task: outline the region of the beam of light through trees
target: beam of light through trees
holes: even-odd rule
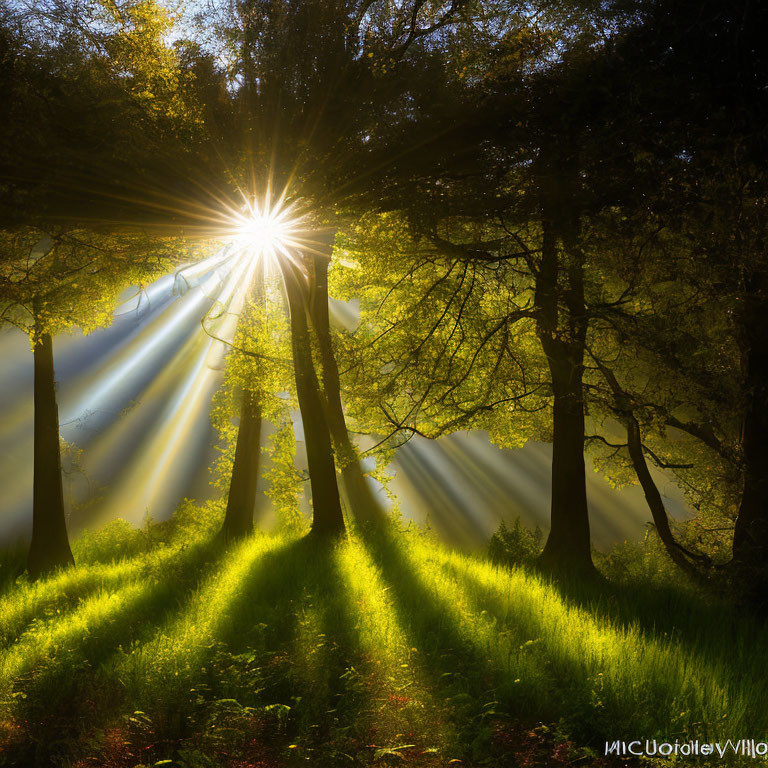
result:
[[[251,202],[231,217],[230,243],[210,257],[131,291],[115,312],[113,325],[90,335],[64,334],[56,340],[62,436],[79,454],[75,463],[64,461],[72,530],[76,531],[120,516],[138,525],[148,511],[156,519],[165,519],[184,496],[208,497],[208,467],[212,463],[214,437],[209,417],[211,399],[221,381],[221,371],[257,260],[263,257],[267,271],[275,269],[276,258],[291,258],[295,249],[313,250],[313,238],[303,215],[290,205]],[[460,433],[434,442],[415,438],[396,453],[392,486],[406,518],[429,521],[446,540],[469,547],[480,546],[496,528],[500,519],[512,520],[518,514],[531,525],[546,526],[550,458],[546,447],[531,445],[518,452],[500,451],[478,433]],[[7,458],[0,466],[3,488],[0,536],[25,533],[31,501],[32,404],[27,395],[31,369],[26,340],[13,330],[0,336],[0,346],[8,363],[0,375],[0,391],[5,392],[1,415],[0,449]],[[600,477],[589,476],[596,544],[602,547],[641,534],[648,515],[639,488],[612,491]],[[333,323],[349,329],[356,323],[354,306],[330,300]],[[668,483],[675,513],[685,515],[684,504]],[[303,440],[299,414],[293,413],[296,437]],[[297,466],[303,466],[303,445],[298,444]]]

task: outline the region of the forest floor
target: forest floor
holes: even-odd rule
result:
[[[768,630],[681,585],[618,583],[573,587],[558,586],[525,569],[498,567],[483,558],[457,554],[423,533],[387,524],[374,531],[356,532],[335,545],[297,536],[258,534],[225,547],[191,516],[160,534],[114,525],[75,544],[78,567],[32,584],[22,577],[7,580],[0,594],[0,765],[125,768],[166,765],[170,768],[393,765],[412,766],[615,766],[629,764],[602,757],[606,740],[763,738],[768,732],[765,674],[768,663]]]

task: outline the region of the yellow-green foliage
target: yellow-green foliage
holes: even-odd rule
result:
[[[97,8],[104,26],[110,33],[103,38],[107,55],[105,59],[112,76],[122,82],[125,93],[134,103],[136,119],[172,125],[178,132],[189,133],[191,128],[201,123],[200,108],[188,96],[193,74],[181,66],[178,49],[169,44],[169,37],[179,19],[178,10],[172,13],[167,6],[154,0],[131,0],[117,4],[111,0],[103,0]]]
[[[296,449],[295,435],[292,422],[287,419],[270,437],[264,452],[271,458],[271,468],[262,475],[268,483],[267,494],[274,507],[279,526],[287,531],[298,532],[306,532],[308,521],[299,509],[299,497],[302,491],[302,479],[294,464]]]
[[[256,297],[249,302],[240,319],[231,352],[228,357],[223,387],[215,394],[211,417],[220,437],[219,456],[214,467],[214,484],[226,493],[230,482],[238,432],[238,420],[241,393],[248,390],[256,400],[262,420],[276,429],[261,449],[272,465],[260,475],[268,484],[266,492],[274,506],[279,525],[293,531],[303,530],[306,524],[299,510],[298,498],[301,492],[301,478],[294,465],[296,447],[290,408],[296,406],[287,319],[277,284],[268,280],[263,289],[256,289]]]
[[[83,565],[95,563],[113,561],[144,552],[158,542],[156,534],[156,526],[149,525],[138,529],[126,521],[119,518],[94,531],[86,530],[77,539],[73,545],[73,554],[78,564]]]
[[[30,625],[33,619],[37,621],[58,619],[74,606],[79,606],[87,596],[101,589],[108,589],[123,584],[141,571],[142,562],[135,560],[105,564],[95,563],[85,568],[79,568],[63,571],[50,579],[22,586],[22,582],[10,593],[0,599],[0,638],[3,645],[7,645],[15,641],[19,634]]]
[[[50,233],[31,227],[15,231],[0,231],[0,282],[2,293],[3,320],[13,324],[30,334],[46,332],[53,334],[77,328],[87,334],[110,323],[117,298],[126,287],[143,283],[163,274],[171,264],[188,259],[192,252],[190,245],[179,239],[167,238],[150,238],[142,234],[126,234],[110,235],[82,230]],[[207,249],[206,245],[195,248],[198,253]]]
[[[435,225],[434,236],[410,225],[400,213],[368,214],[338,235],[330,277],[333,296],[360,300],[360,323],[354,334],[337,334],[349,424],[355,430],[392,437],[384,446],[403,441],[413,430],[431,437],[465,428],[487,430],[492,442],[501,447],[519,447],[531,439],[551,441],[551,387],[547,361],[537,338],[534,271],[525,258],[477,258],[462,258],[451,243],[470,247],[510,235],[498,224],[447,217]],[[716,561],[730,557],[729,533],[738,507],[742,484],[736,459],[741,448],[726,438],[737,418],[722,413],[724,402],[739,402],[736,347],[725,323],[712,321],[708,303],[698,309],[694,289],[678,283],[668,254],[681,246],[669,232],[643,254],[642,267],[626,256],[638,246],[630,229],[605,221],[605,234],[598,229],[583,238],[586,301],[589,307],[620,307],[626,321],[596,312],[590,314],[584,371],[587,442],[594,468],[617,487],[638,483],[626,446],[626,428],[616,410],[615,396],[594,359],[610,365],[631,399],[648,462],[675,472],[697,518],[683,533],[690,548],[704,551]],[[672,417],[711,429],[712,440],[722,439],[722,455],[682,430],[668,428]],[[701,350],[682,366],[670,351],[686,349],[703,331],[709,334],[714,357],[707,363]],[[533,223],[515,229],[518,247],[538,251],[542,234]],[[678,319],[658,341],[658,317],[667,313]],[[697,308],[691,317],[677,309],[688,301]],[[724,393],[710,403],[713,390]]]
[[[424,238],[415,237],[404,220],[394,213],[366,216],[360,223],[338,235],[330,278],[332,295],[343,299],[359,298],[361,321],[354,335],[338,334],[341,368],[349,371],[343,383],[350,420],[357,430],[387,434],[399,423],[433,437],[465,428],[486,429],[494,442],[503,447],[520,446],[533,437],[546,438],[549,426],[542,411],[550,397],[545,361],[537,339],[531,307],[533,282],[510,262],[491,265],[459,259]],[[440,235],[471,243],[478,237],[493,237],[493,231],[480,231],[471,221],[453,220]]]
[[[285,760],[333,765],[346,753],[364,762],[402,750],[413,757],[433,754],[440,765],[457,758],[468,764],[504,765],[493,735],[510,724],[546,722],[579,745],[597,745],[604,739],[643,738],[716,739],[767,732],[763,682],[754,672],[768,663],[767,631],[726,606],[669,582],[647,585],[555,585],[522,568],[507,568],[450,550],[416,530],[402,531],[388,524],[358,531],[338,543],[259,533],[228,546],[190,528],[194,508],[189,504],[170,543],[113,563],[95,562],[33,584],[19,582],[0,602],[0,624],[6,644],[0,655],[1,723],[37,742],[39,759],[67,765],[87,757],[108,764],[110,739],[93,739],[94,729],[118,735],[122,750],[142,750],[149,765],[185,753],[191,765],[204,765],[199,755],[226,754],[233,760],[257,762],[266,742]],[[63,742],[51,737],[52,711]]]

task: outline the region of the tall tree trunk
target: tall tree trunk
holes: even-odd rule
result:
[[[52,339],[50,333],[36,333],[34,339],[34,437],[33,530],[27,565],[30,576],[35,579],[60,567],[66,567],[74,564],[67,533],[62,484],[58,413],[56,398]]]
[[[567,163],[555,162],[547,149],[543,149],[538,171],[542,234],[542,254],[536,275],[535,300],[537,311],[537,334],[548,361],[553,389],[553,447],[550,533],[539,561],[547,569],[593,575],[584,454],[585,421],[584,417],[583,364],[587,325],[583,283],[583,256],[577,244],[578,220],[575,203],[574,169]],[[562,252],[558,247],[558,239],[562,244]]]
[[[350,439],[346,424],[341,397],[340,379],[330,331],[328,283],[328,269],[330,256],[316,254],[311,257],[310,278],[310,307],[313,324],[316,334],[322,369],[326,406],[326,413],[338,464],[341,469],[342,487],[347,505],[357,520],[362,522],[381,519],[382,511],[362,470],[357,453]]]
[[[548,358],[553,387],[553,445],[550,531],[539,562],[547,569],[587,573],[594,570],[591,555],[591,543],[586,488],[584,453],[585,428],[581,361],[570,356],[571,351],[559,344],[542,343]]]
[[[735,526],[733,545],[733,567],[741,588],[747,598],[768,608],[768,305],[756,297],[768,290],[768,277],[762,277],[761,284],[751,286],[752,300],[748,298],[745,317],[746,390],[748,399],[742,424],[742,448],[744,460],[744,484],[740,506]]]
[[[230,539],[246,536],[253,531],[253,517],[259,474],[262,419],[257,394],[245,389],[242,393],[239,425],[233,466],[225,516],[221,531],[222,537]]]
[[[227,540],[245,536],[253,532],[253,514],[259,478],[262,419],[258,392],[245,388],[241,394],[240,417],[236,445],[225,516],[220,534]],[[253,298],[257,305],[263,304],[264,295],[264,273],[263,259],[259,259],[254,277]]]
[[[302,288],[303,276],[295,265],[283,259],[281,265],[290,309],[293,357],[297,394],[304,432],[313,504],[313,533],[334,535],[343,532],[345,527],[339,495],[329,426],[314,365],[307,316],[307,295]]]

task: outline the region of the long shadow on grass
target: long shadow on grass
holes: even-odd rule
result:
[[[116,591],[122,582],[134,580],[147,570],[149,552],[144,551],[109,563],[100,561],[59,571],[46,579],[41,579],[34,583],[21,586],[20,590],[0,598],[0,614],[3,618],[0,628],[0,651],[13,644],[29,627],[36,620],[49,618],[54,610],[58,621],[73,612],[88,598],[102,590]],[[160,547],[153,556],[170,560],[177,556],[178,545],[171,545],[165,558]]]
[[[166,560],[159,560],[153,572],[146,573],[147,585],[135,589],[130,585],[114,592],[118,604],[109,608],[102,617],[97,614],[82,634],[70,644],[65,640],[51,649],[51,654],[39,664],[24,670],[14,683],[15,693],[12,712],[16,721],[24,724],[24,742],[18,756],[7,751],[3,757],[7,765],[49,765],[68,753],[74,741],[115,708],[121,698],[121,691],[110,678],[100,679],[100,668],[123,647],[150,637],[157,624],[180,607],[199,582],[217,563],[226,552],[216,540],[205,540],[183,548]],[[83,606],[63,617],[63,621],[75,618],[88,607]]]
[[[687,613],[685,605],[679,605],[684,620],[709,621],[698,628],[713,635],[697,643],[693,632],[682,645],[675,630],[665,634],[653,622],[654,595],[638,595],[605,584],[599,593],[588,585],[549,582],[545,585],[567,606],[585,617],[585,623],[606,621],[606,637],[615,636],[621,643],[624,628],[632,624],[644,628],[638,616],[646,618],[655,631],[647,633],[657,639],[663,660],[668,648],[670,667],[662,674],[651,663],[648,669],[649,679],[643,679],[644,668],[627,683],[626,696],[622,691],[594,695],[599,686],[589,672],[589,659],[579,656],[577,634],[561,649],[552,649],[555,662],[549,673],[557,672],[557,679],[550,688],[552,699],[573,730],[583,739],[631,737],[640,728],[651,734],[688,729],[706,736],[709,728],[718,726],[723,713],[715,708],[706,716],[709,699],[701,692],[728,690],[732,717],[749,719],[733,721],[756,733],[764,730],[765,722],[759,702],[765,698],[751,683],[753,665],[766,662],[766,648],[743,630],[734,643],[730,629],[721,630],[716,615],[697,602]],[[505,634],[509,628],[517,639],[508,641],[513,648],[519,642],[549,638],[557,643],[552,627],[547,628],[546,617],[533,610],[510,615],[509,599],[503,592],[485,583],[467,569],[446,560],[440,567],[462,587],[462,592],[476,614],[486,612],[499,621],[499,632]],[[689,682],[700,689],[686,705],[686,687]],[[645,695],[639,699],[628,689],[634,685],[645,689]],[[658,617],[670,627],[676,627],[673,616]],[[752,702],[748,712],[735,711],[745,702]],[[665,609],[669,611],[669,593],[663,595]],[[675,663],[677,651],[682,651],[683,661]],[[673,727],[671,722],[679,713],[679,719]],[[694,718],[695,712],[700,706],[704,709]],[[596,699],[604,700],[596,708]]]
[[[256,559],[242,582],[241,588],[231,601],[227,617],[220,624],[216,632],[216,639],[226,645],[234,654],[250,647],[269,653],[281,653],[295,636],[298,611],[312,582],[318,557],[328,558],[324,543],[311,536],[305,536],[282,545]]]
[[[297,707],[296,730],[292,740],[299,746],[298,757],[315,765],[336,768],[353,760],[368,764],[377,749],[397,740],[395,730],[388,730],[386,707],[393,707],[391,672],[383,672],[376,649],[366,645],[361,637],[359,621],[366,621],[365,612],[355,611],[354,588],[344,564],[348,543],[318,542],[314,548],[304,576],[309,584],[306,599],[300,607],[294,655],[301,669],[297,689],[302,698]],[[389,755],[389,760],[408,759],[394,750]],[[400,725],[405,732],[407,725],[401,721]],[[412,733],[407,740],[417,739]]]
[[[615,626],[636,626],[645,634],[682,647],[700,661],[721,663],[733,669],[740,667],[751,677],[751,669],[768,667],[768,626],[718,598],[697,594],[694,590],[667,585],[607,582],[599,585],[572,580],[560,580],[550,583],[566,603],[598,617],[607,619]]]
[[[340,755],[345,749],[355,750],[360,746],[353,743],[355,731],[362,728],[362,713],[369,703],[368,691],[356,684],[354,669],[364,663],[363,654],[348,596],[349,587],[340,568],[338,548],[328,543],[319,551],[312,570],[313,585],[313,602],[317,617],[316,643],[310,665],[312,672],[309,676],[311,703],[304,714],[301,730],[306,733],[308,748],[325,751],[324,757],[336,765],[344,761]],[[327,745],[333,741],[337,751],[329,754]]]
[[[389,588],[400,625],[418,651],[423,665],[422,670],[434,696],[442,695],[450,706],[455,729],[466,756],[487,757],[489,733],[485,719],[494,698],[498,672],[472,642],[462,633],[452,617],[452,607],[446,599],[428,587],[415,569],[411,559],[403,549],[409,545],[408,539],[397,532],[390,522],[361,525],[360,534],[364,545]]]
[[[280,693],[270,690],[281,678],[273,661],[282,642],[292,634],[293,612],[290,608],[300,591],[301,579],[295,576],[305,548],[301,540],[283,541],[258,533],[252,538],[241,540],[228,550],[226,564],[202,584],[187,608],[175,615],[130,659],[125,672],[127,683],[127,707],[144,712],[151,727],[139,740],[150,734],[156,745],[153,760],[172,759],[179,744],[206,728],[212,708],[217,701],[228,701],[244,712],[248,708],[262,707],[264,697],[280,704]]]
[[[571,735],[575,735],[587,746],[612,735],[601,704],[596,707],[594,693],[596,682],[589,672],[589,660],[581,655],[578,649],[578,627],[571,630],[550,624],[546,605],[540,602],[541,594],[531,594],[525,602],[515,604],[506,593],[486,584],[478,577],[451,561],[441,561],[435,566],[456,584],[457,593],[473,614],[491,630],[496,642],[495,653],[501,664],[506,660],[508,670],[498,689],[499,699],[526,720],[561,721]],[[538,579],[531,573],[531,592],[535,593]],[[539,644],[542,640],[553,644],[542,653]]]
[[[283,665],[292,663],[288,653],[297,639],[302,615],[321,595],[321,603],[334,588],[331,578],[333,542],[306,536],[281,545],[255,559],[213,632],[211,651],[225,651],[232,658],[244,655],[258,663],[274,667],[278,673],[263,680],[257,698],[240,702],[250,704],[263,704],[266,699],[287,704],[296,691],[286,688],[286,682],[290,682],[291,674],[286,674]],[[248,690],[239,690],[240,694],[247,694]],[[221,683],[211,678],[211,684]]]
[[[221,753],[247,761],[269,760],[292,743],[299,743],[302,756],[314,755],[338,725],[334,712],[344,670],[349,666],[349,652],[355,645],[352,620],[342,607],[343,585],[335,563],[335,542],[311,536],[281,544],[254,559],[212,629],[208,640],[198,649],[191,664],[196,667],[177,693],[159,690],[148,712],[154,724],[162,724],[160,735],[164,744],[152,753],[152,759],[172,759],[186,743],[210,756]],[[223,709],[227,708],[225,729],[211,727]],[[344,717],[354,721],[355,712],[345,710]],[[217,732],[226,733],[226,740],[218,741]],[[189,685],[193,685],[194,695],[189,695]]]
[[[217,637],[234,655],[251,647],[278,664],[298,641],[303,626],[316,636],[317,645],[334,645],[344,653],[335,661],[336,668],[323,670],[331,675],[346,662],[346,655],[358,646],[353,630],[354,624],[344,600],[344,584],[336,560],[336,541],[309,535],[262,556],[243,583],[243,588],[232,603],[230,614],[232,618],[220,627]]]

